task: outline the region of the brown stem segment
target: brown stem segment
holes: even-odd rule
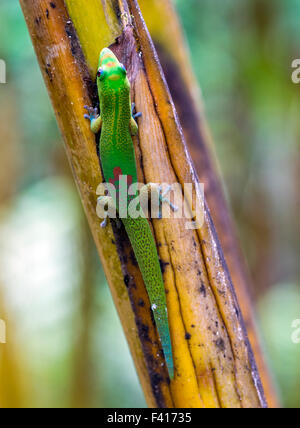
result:
[[[138,0],[155,45],[182,126],[187,145],[196,169],[200,182],[205,184],[205,195],[221,244],[242,312],[264,387],[267,401],[270,407],[279,407],[279,402],[270,373],[266,364],[260,343],[259,334],[255,324],[255,316],[253,312],[253,303],[248,291],[252,289],[251,280],[240,249],[235,230],[225,198],[210,134],[206,121],[199,88],[192,70],[187,48],[179,21],[171,0]],[[164,22],[168,22],[167,27]]]
[[[68,156],[97,248],[129,343],[148,404],[161,407],[265,407],[262,389],[238,304],[224,259],[208,209],[204,203],[203,228],[196,230],[186,229],[186,219],[173,219],[153,220],[152,224],[164,275],[176,372],[174,381],[169,382],[155,326],[151,314],[149,299],[129,243],[124,231],[111,226],[104,230],[100,228],[96,212],[96,189],[102,178],[95,139],[83,117],[83,105],[94,104],[96,93],[94,86],[96,55],[106,45],[97,35],[97,28],[111,27],[112,42],[120,27],[120,34],[112,48],[127,68],[132,85],[132,96],[143,115],[140,121],[139,137],[134,139],[139,168],[140,179],[146,182],[187,183],[195,184],[197,180],[183,137],[176,112],[155,51],[136,0],[102,1],[95,0],[88,4],[82,0],[54,0],[49,10],[49,2],[42,0],[20,0],[37,55],[64,139]],[[196,198],[203,204],[201,193],[194,193],[193,198],[186,198],[185,203],[188,211],[194,207]],[[93,44],[97,38],[99,45],[95,51]]]

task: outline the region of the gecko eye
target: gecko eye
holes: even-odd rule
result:
[[[101,81],[104,77],[104,73],[105,74],[104,70],[100,67],[97,72],[97,77],[101,79]]]
[[[127,72],[127,71],[124,65],[122,64],[120,64],[121,69],[124,73],[126,76]]]

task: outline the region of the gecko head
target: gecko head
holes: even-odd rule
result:
[[[97,83],[100,90],[105,88],[109,88],[117,90],[124,87],[124,84],[129,87],[129,82],[127,76],[127,72],[125,68],[110,49],[106,48],[100,52],[99,66],[97,72]]]

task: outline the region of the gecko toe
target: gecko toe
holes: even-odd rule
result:
[[[96,108],[85,105],[84,108],[87,112],[88,113],[84,115],[85,118],[90,120],[91,121],[92,121],[98,117],[98,109]]]

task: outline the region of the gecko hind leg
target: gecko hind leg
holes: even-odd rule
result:
[[[166,203],[170,206],[173,212],[174,212],[178,211],[178,207],[171,202],[166,196],[170,191],[172,188],[172,186],[170,185],[165,189],[164,193],[162,190],[162,186],[158,186],[160,187],[160,198],[161,204]]]
[[[148,201],[151,196],[152,192],[153,191],[157,192],[158,198],[158,206],[159,214],[158,218],[162,220],[162,205],[166,202],[175,213],[178,209],[178,207],[173,204],[166,196],[170,191],[172,186],[168,186],[163,192],[162,185],[155,183],[149,183],[143,187],[140,192],[140,197],[141,201]]]
[[[108,196],[100,196],[97,200],[97,214],[99,218],[104,218],[104,220],[100,223],[101,228],[105,228],[107,226],[108,222],[108,218],[115,218],[117,222],[117,228],[118,226],[118,220],[116,216],[116,215],[110,217],[110,212],[115,213],[116,213],[116,210],[114,201],[112,197]]]

